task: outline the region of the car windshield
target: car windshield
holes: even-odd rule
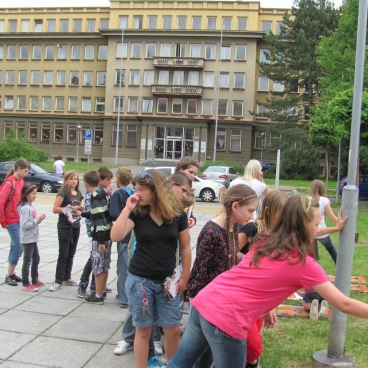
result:
[[[226,172],[226,168],[218,167],[210,167],[212,166],[208,167],[205,171],[210,172],[215,172],[222,173]]]
[[[44,168],[40,166],[35,164],[31,164],[31,170],[36,173],[39,174],[46,174],[48,173]]]

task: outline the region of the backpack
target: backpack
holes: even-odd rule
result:
[[[16,184],[14,180],[12,180],[12,187],[7,199],[7,200],[4,204],[4,211],[5,209],[10,202],[14,194],[16,188]],[[0,188],[0,192],[2,190],[3,186],[7,180],[5,180],[1,186]]]

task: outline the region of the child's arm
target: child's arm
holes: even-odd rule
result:
[[[64,201],[64,197],[60,195],[58,195],[55,200],[53,208],[53,213],[58,214],[62,214],[63,208],[64,207],[61,207],[62,202]]]
[[[336,224],[338,219],[337,218],[334,213],[331,207],[330,203],[329,202],[325,208],[325,210],[332,221]]]
[[[187,283],[189,279],[191,263],[191,258],[190,239],[189,232],[188,228],[179,233],[180,251],[181,258],[182,262],[182,277],[177,286],[177,293],[181,293],[185,291],[187,287]]]
[[[320,228],[318,229],[317,236],[328,234],[335,232],[341,231],[343,228],[346,222],[348,217],[346,216],[343,220],[342,217],[342,209],[340,209],[338,215],[336,222],[336,224],[334,227]]]
[[[23,230],[27,230],[35,227],[43,220],[45,215],[41,215],[36,218],[33,218],[32,211],[26,206],[22,206],[20,212],[20,226]]]

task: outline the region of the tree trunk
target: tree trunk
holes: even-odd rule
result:
[[[328,190],[329,174],[329,150],[327,146],[326,148],[326,152],[325,156],[326,160],[325,166],[326,174],[325,186],[326,190],[326,195],[327,197]]]

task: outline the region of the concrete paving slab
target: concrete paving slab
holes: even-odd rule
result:
[[[81,302],[81,301],[77,296],[76,294],[77,288],[76,286],[63,286],[62,288],[57,291],[53,292],[48,291],[48,288],[46,288],[46,291],[41,293],[40,296],[44,298],[54,298],[62,300],[63,299],[70,299]],[[46,286],[51,286],[50,284]]]
[[[58,339],[42,336],[35,339],[35,340],[13,356],[10,360],[24,363],[37,365],[41,363],[47,366],[63,368],[81,368],[96,352],[102,345],[80,341],[66,340],[59,338]]]
[[[109,344],[113,346],[111,349],[112,353],[118,342],[122,340],[122,332],[123,324],[125,323],[122,323],[120,327],[111,337],[107,342],[107,344]]]
[[[77,317],[88,318],[92,320],[99,320],[110,321],[118,323],[122,323],[125,319],[127,313],[127,309],[123,309],[117,305],[109,304],[106,303],[102,306],[93,306],[86,303],[82,303],[79,307],[75,308],[69,315],[71,317]]]
[[[36,335],[20,333],[13,332],[7,331],[2,331],[0,335],[0,359],[6,359],[13,354],[23,346],[36,337]]]
[[[27,364],[22,363],[18,362],[5,361],[1,366],[3,368],[27,368],[38,367],[36,368],[45,367],[51,367],[49,366],[41,365],[39,364],[35,365],[27,363]]]
[[[32,293],[25,293],[27,292],[19,293],[10,293],[10,292],[5,295],[4,293],[2,297],[1,298],[1,307],[7,309],[11,309],[17,306],[34,297],[35,295]],[[19,287],[13,287],[18,291]],[[11,287],[7,285],[3,285],[8,287],[9,288]]]
[[[85,366],[87,368],[99,368],[103,367],[116,368],[130,368],[135,367],[134,353],[131,351],[121,356],[113,355],[113,349],[109,346],[104,346],[95,354]]]

